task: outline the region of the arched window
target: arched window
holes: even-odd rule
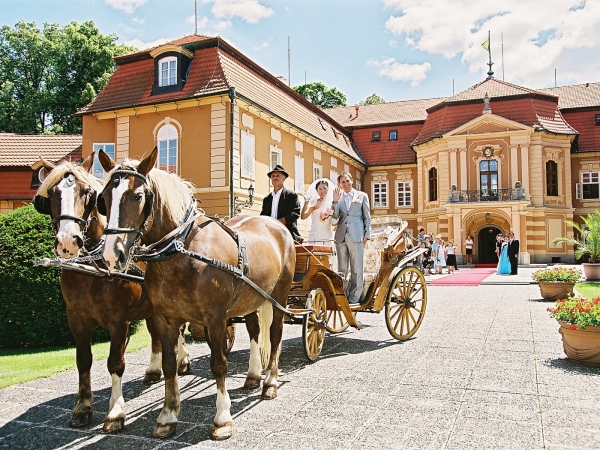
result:
[[[172,56],[163,58],[159,62],[159,87],[168,86],[177,84],[177,58]]]
[[[558,196],[558,170],[557,163],[551,160],[546,162],[546,196]]]
[[[158,157],[158,168],[171,173],[177,173],[178,159],[178,136],[177,129],[172,124],[166,124],[160,128],[157,135]]]
[[[434,167],[429,170],[429,201],[437,201],[438,197],[437,174],[437,169]]]

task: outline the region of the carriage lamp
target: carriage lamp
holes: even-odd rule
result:
[[[252,183],[251,183],[248,189],[248,199],[242,201],[238,196],[234,196],[234,212],[236,215],[241,213],[243,208],[250,208],[253,204],[253,197],[255,188]]]

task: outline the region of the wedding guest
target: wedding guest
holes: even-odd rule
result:
[[[505,234],[501,243],[501,248],[499,260],[497,267],[497,274],[502,275],[507,275],[511,274],[511,265],[508,254],[509,248],[509,236]]]
[[[474,242],[472,236],[469,234],[466,239],[464,245],[465,243],[466,264],[468,265],[472,265],[472,261],[473,247]]]
[[[446,248],[446,264],[449,274],[453,273],[456,269],[456,246],[453,239],[450,239],[447,247]]]

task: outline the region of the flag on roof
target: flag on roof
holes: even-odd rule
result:
[[[490,51],[490,39],[488,35],[488,38],[481,44],[484,49],[489,53]]]

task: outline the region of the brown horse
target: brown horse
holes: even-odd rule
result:
[[[150,365],[145,374],[144,383],[149,384],[158,382],[161,377],[161,347],[152,320],[152,304],[148,301],[142,301],[143,289],[140,284],[123,280],[102,278],[62,269],[61,288],[66,307],[67,319],[76,343],[76,358],[79,375],[79,386],[76,405],[69,422],[70,427],[83,427],[91,422],[93,411],[93,398],[90,376],[92,361],[91,341],[93,329],[100,326],[109,331],[111,342],[107,365],[112,378],[112,390],[108,409],[103,428],[106,433],[123,430],[125,420],[124,403],[121,382],[125,366],[124,354],[130,321],[145,319],[152,338],[152,352]],[[107,220],[97,212],[96,199],[103,187],[99,180],[90,174],[94,153],[80,164],[64,163],[57,166],[42,159],[43,165],[49,172],[33,200],[34,206],[40,213],[50,215],[56,232],[55,253],[62,258],[69,259],[80,255],[82,249],[92,248],[98,244],[102,236]],[[182,347],[178,366],[180,373],[189,373],[190,365],[187,350]],[[179,345],[184,345],[180,338]]]
[[[102,255],[110,271],[123,271],[138,240],[149,248],[171,233],[179,234],[188,221],[192,226],[186,236],[181,236],[178,250],[186,251],[236,267],[243,258],[243,242],[246,247],[248,277],[281,305],[285,307],[294,272],[295,250],[292,236],[282,224],[268,217],[236,217],[227,223],[227,227],[201,214],[196,214],[185,220],[190,211],[195,212],[194,187],[177,176],[154,168],[157,156],[156,147],[148,157],[138,163],[128,161],[118,166],[105,152],[99,152],[99,159],[109,179],[102,194],[108,220],[107,237]],[[244,316],[250,337],[250,361],[245,387],[260,386],[261,362],[259,351],[259,331],[262,326],[264,331],[260,336],[270,343],[262,351],[268,356],[262,393],[264,399],[277,397],[278,359],[281,341],[284,313],[267,302],[263,296],[227,271],[186,254],[177,251],[171,259],[147,263],[145,285],[154,309],[156,327],[162,343],[165,384],[165,401],[153,433],[154,437],[165,437],[175,433],[180,402],[175,366],[177,330],[185,321],[208,328],[211,351],[210,366],[217,383],[216,413],[211,435],[213,439],[226,439],[232,435],[231,403],[225,384],[228,364],[224,353],[227,318]],[[266,333],[265,322],[270,322],[270,332]],[[261,325],[256,313],[260,311]],[[267,313],[270,318],[263,322]]]

